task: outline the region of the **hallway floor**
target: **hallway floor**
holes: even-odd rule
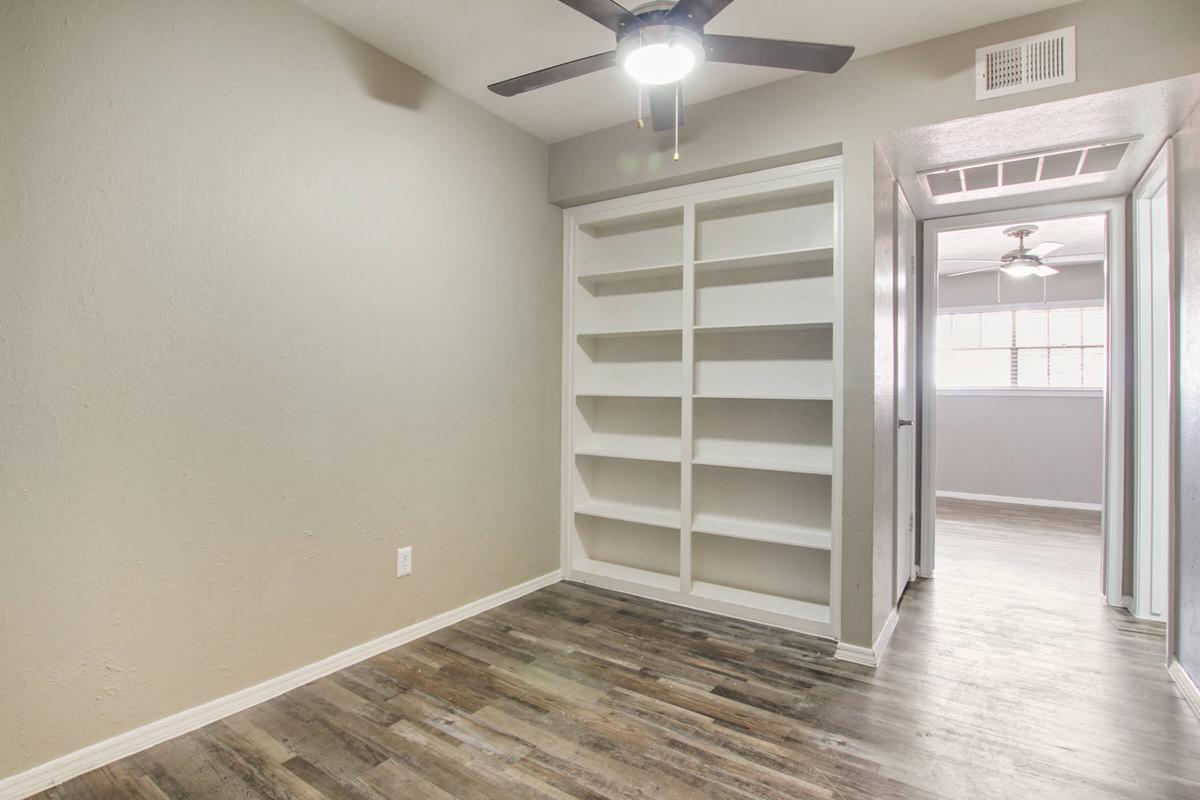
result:
[[[949,501],[941,505],[937,578],[910,586],[891,647],[878,671],[834,660],[832,643],[569,583],[557,584],[39,795],[45,798],[366,798],[681,798],[793,799],[798,798],[999,798],[1193,800],[1200,796],[1200,724],[1165,673],[1162,630],[1100,605],[1100,541],[1097,515]]]

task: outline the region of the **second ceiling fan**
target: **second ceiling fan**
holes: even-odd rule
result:
[[[491,92],[508,97],[618,65],[648,89],[651,120],[654,131],[669,130],[682,124],[682,104],[679,81],[701,62],[708,61],[826,73],[839,71],[855,51],[852,46],[821,44],[704,33],[704,26],[734,0],[685,0],[647,3],[632,12],[613,0],[559,0],[566,5],[610,29],[615,34],[617,48],[489,85]]]

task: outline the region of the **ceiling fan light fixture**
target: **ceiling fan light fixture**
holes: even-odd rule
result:
[[[1039,269],[1039,265],[1023,259],[1018,259],[1000,268],[1002,272],[1014,278],[1020,278],[1032,276],[1038,274]]]
[[[694,31],[674,25],[648,25],[624,37],[617,47],[617,59],[623,70],[642,85],[663,85],[677,82],[691,72],[704,58],[704,51],[700,36]]]

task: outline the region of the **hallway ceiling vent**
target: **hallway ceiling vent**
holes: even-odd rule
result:
[[[981,48],[976,50],[976,99],[980,100],[1076,82],[1075,27],[1070,27],[1050,32]]]
[[[946,203],[1003,196],[1099,182],[1121,166],[1134,139],[1078,145],[1056,150],[1025,154],[920,172],[917,176],[933,203]]]

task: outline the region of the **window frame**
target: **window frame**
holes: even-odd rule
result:
[[[997,396],[1020,397],[1104,397],[1105,387],[1021,386],[1015,384],[1004,386],[950,387],[937,385],[935,376],[936,393],[945,396]],[[979,314],[1007,311],[1070,309],[1103,309],[1107,319],[1107,303],[1102,299],[1088,300],[1066,300],[1037,303],[1012,303],[945,307],[937,309],[936,318],[952,314]],[[1015,380],[1015,360],[1020,349],[1051,351],[1055,346],[1017,347],[1014,342],[1009,348],[1014,365],[1011,373],[1011,379]],[[1099,347],[1107,365],[1109,342],[1105,341],[1102,345],[1060,345],[1058,349],[1082,349]],[[933,353],[939,352],[935,341]]]

